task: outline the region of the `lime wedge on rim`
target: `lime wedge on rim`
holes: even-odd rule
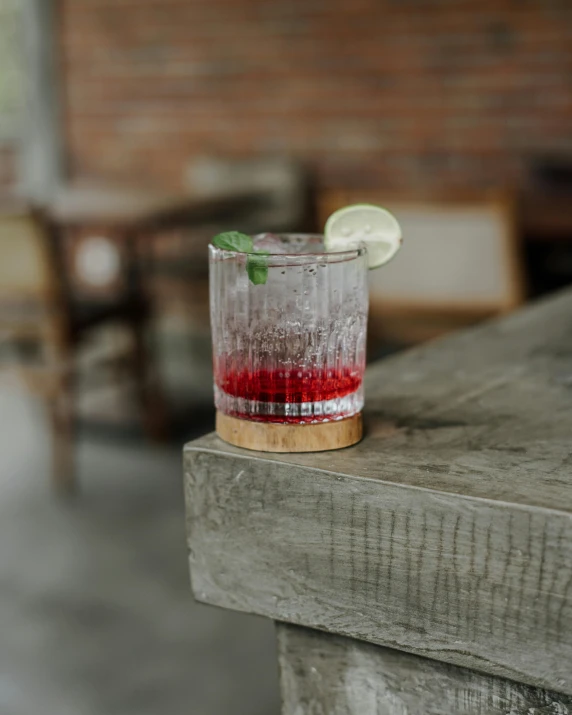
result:
[[[333,213],[327,220],[324,231],[324,243],[326,250],[334,252],[348,250],[357,243],[362,243],[366,244],[370,269],[377,268],[385,264],[394,257],[401,245],[402,241],[401,229],[397,220],[390,212],[383,208],[368,204],[357,204],[342,208]]]

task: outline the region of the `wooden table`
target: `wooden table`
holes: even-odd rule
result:
[[[572,292],[565,292],[505,318],[416,349],[373,366],[367,373],[367,436],[359,445],[339,452],[274,456],[231,448],[212,434],[185,446],[185,479],[192,589],[199,601],[276,620],[284,715],[365,715],[572,714]]]
[[[82,183],[61,188],[55,195],[50,206],[50,212],[55,219],[66,225],[84,225],[88,223],[111,224],[126,229],[142,226],[151,229],[179,224],[183,221],[194,222],[208,220],[232,209],[241,208],[256,198],[252,192],[222,191],[218,193],[200,194],[165,192],[92,183]]]
[[[124,280],[126,267],[133,261],[133,254],[136,249],[150,252],[150,244],[159,234],[174,230],[192,228],[236,214],[254,204],[258,198],[251,192],[224,191],[214,194],[180,194],[93,183],[81,183],[61,188],[55,195],[48,209],[50,216],[59,227],[64,238],[68,272],[72,286],[78,292],[104,293],[115,288],[122,289],[120,283]]]

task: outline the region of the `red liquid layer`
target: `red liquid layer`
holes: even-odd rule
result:
[[[229,395],[259,402],[293,403],[319,402],[343,397],[357,391],[362,382],[362,369],[354,367],[304,370],[291,369],[289,371],[279,370],[236,371],[220,369],[216,371],[215,378],[217,386]]]

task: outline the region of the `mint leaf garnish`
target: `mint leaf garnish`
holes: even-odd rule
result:
[[[212,244],[219,249],[240,252],[249,253],[253,251],[253,242],[251,237],[237,231],[231,231],[218,234],[212,240]]]
[[[267,282],[268,274],[268,264],[267,257],[270,252],[263,250],[255,250],[253,246],[253,241],[251,237],[237,231],[231,231],[218,234],[212,240],[212,244],[218,249],[246,253],[248,254],[246,267],[249,279],[255,285],[262,285]]]
[[[267,257],[270,252],[259,250],[254,253],[249,253],[247,261],[247,271],[250,281],[255,285],[262,285],[267,282],[268,274],[268,262]]]

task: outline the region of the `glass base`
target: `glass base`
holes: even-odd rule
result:
[[[219,437],[230,444],[241,448],[265,452],[288,453],[317,452],[344,448],[355,444],[361,440],[363,435],[363,426],[361,413],[345,419],[314,424],[285,424],[265,423],[235,418],[217,411],[216,420],[216,430]]]
[[[215,384],[215,406],[220,412],[232,417],[256,422],[286,424],[316,424],[342,420],[353,416],[361,412],[364,403],[362,387],[348,395],[333,399],[314,402],[283,403],[258,401],[232,396],[219,388]]]

